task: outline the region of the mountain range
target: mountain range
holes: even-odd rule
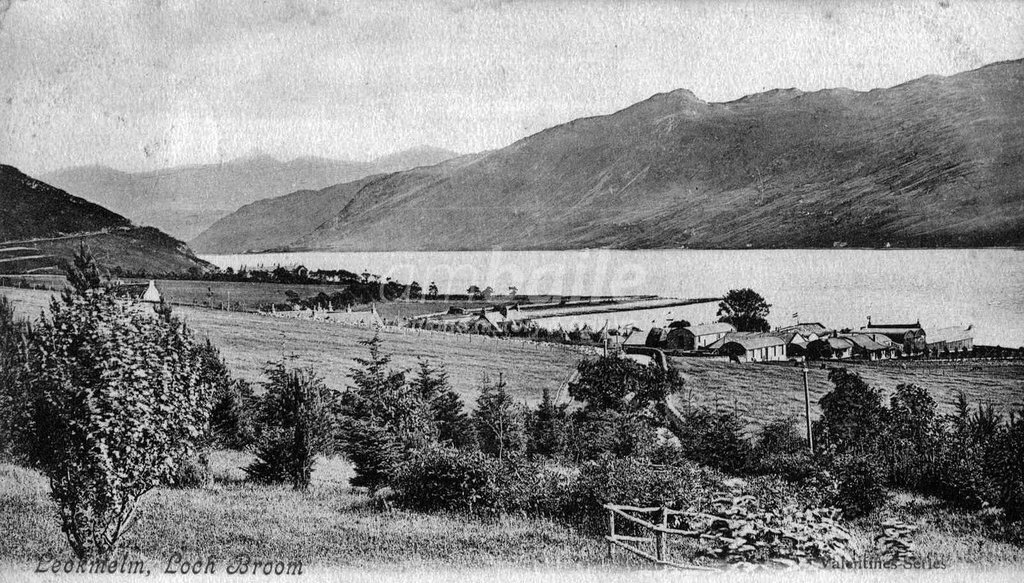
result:
[[[370,162],[356,162],[304,156],[284,163],[268,155],[258,154],[218,164],[180,166],[155,171],[130,173],[103,166],[76,167],[42,175],[40,179],[122,214],[137,224],[154,226],[185,240],[191,239],[219,219],[244,205],[260,199],[281,195],[301,189],[317,189],[383,172],[391,172],[437,163],[458,155],[453,152],[431,147],[420,147],[396,153]]]
[[[87,242],[98,264],[108,269],[119,267],[136,272],[144,270],[150,273],[178,272],[193,269],[204,271],[213,267],[196,257],[186,244],[152,227],[137,227],[125,217],[26,175],[14,167],[0,164],[0,273],[15,273],[51,270],[70,258],[82,242]]]
[[[191,242],[199,253],[229,253],[271,249],[352,251],[505,249],[645,248],[914,247],[1023,245],[1024,235],[1024,60],[998,63],[948,77],[928,76],[890,88],[861,91],[838,89],[805,92],[794,89],[772,90],[725,103],[706,103],[685,89],[659,94],[613,114],[580,119],[539,132],[499,150],[460,157],[436,164],[252,203],[221,219]]]

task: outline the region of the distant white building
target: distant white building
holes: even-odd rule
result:
[[[142,296],[141,301],[151,303],[162,303],[162,296],[156,286],[154,280],[150,280],[147,289]]]

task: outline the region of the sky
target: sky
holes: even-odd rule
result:
[[[1024,57],[1024,2],[965,2],[961,0],[906,2],[701,2],[384,0],[0,0],[0,161],[37,174],[69,166],[100,164],[131,171],[224,161],[258,152],[285,159],[311,155],[363,161],[423,144],[468,153],[502,147],[542,129],[580,117],[611,113],[657,93],[685,87],[706,101],[726,101],[773,88],[817,89],[840,86],[859,90],[890,86],[928,74],[947,75],[999,61]]]

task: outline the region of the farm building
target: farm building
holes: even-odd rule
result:
[[[736,332],[735,328],[729,323],[713,323],[679,328],[671,328],[666,338],[665,347],[669,349],[675,349],[693,351],[705,349],[728,334]]]
[[[893,358],[895,356],[896,348],[892,341],[883,335],[877,335],[874,336],[866,334],[851,333],[840,335],[840,338],[844,338],[853,343],[853,356],[870,360],[881,360]]]
[[[854,354],[855,343],[848,338],[836,336],[825,336],[809,343],[807,347],[807,354],[809,358],[816,359],[845,359],[852,358]]]
[[[714,343],[708,346],[708,350],[713,350],[720,355],[727,356],[732,360],[740,362],[750,362],[783,361],[787,360],[785,341],[780,337],[768,334],[756,333],[732,333],[726,335]]]
[[[496,332],[504,330],[508,322],[505,316],[500,311],[495,311],[481,310],[479,314],[470,321],[470,327],[473,331],[480,332]]]
[[[973,326],[963,327],[956,326],[937,329],[928,332],[927,337],[926,348],[929,355],[936,356],[948,353],[952,354],[971,351],[973,350]]]
[[[770,334],[780,338],[785,342],[787,357],[793,358],[797,358],[805,356],[807,347],[809,340],[796,330],[791,330],[787,331],[779,330]]]
[[[860,329],[859,333],[872,335],[879,334],[886,336],[894,343],[902,354],[916,354],[924,352],[927,348],[926,341],[926,334],[918,322],[914,324],[873,324],[869,318],[867,326]]]

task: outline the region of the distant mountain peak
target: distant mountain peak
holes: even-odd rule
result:
[[[791,88],[767,91],[727,103],[707,103],[685,89],[661,93],[611,114],[578,119],[547,129],[465,163],[423,167],[266,204],[220,222],[202,238],[205,252],[230,252],[277,247],[353,251],[505,249],[831,247],[836,240],[871,247],[1024,245],[1024,213],[1020,177],[1024,175],[1024,139],[1018,126],[1024,115],[1021,61],[945,77],[928,77],[894,87],[866,92],[840,88],[806,92]],[[284,229],[284,210],[305,215]],[[276,229],[272,239],[263,234],[270,226]]]

